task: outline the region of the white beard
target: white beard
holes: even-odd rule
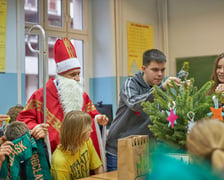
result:
[[[83,103],[83,88],[80,82],[79,82],[75,80],[63,77],[64,76],[57,75],[56,80],[58,83],[57,87],[59,98],[59,100],[62,105],[62,107],[64,111],[64,113],[67,113],[73,110],[77,110],[82,111]]]

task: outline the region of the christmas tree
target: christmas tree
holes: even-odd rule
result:
[[[213,99],[214,95],[220,103],[224,97],[220,94],[209,94],[210,90],[214,85],[214,81],[207,81],[199,90],[194,84],[194,78],[189,79],[187,80],[189,64],[185,63],[182,68],[177,75],[182,80],[181,87],[177,86],[173,80],[170,87],[169,84],[166,91],[164,91],[155,84],[153,88],[154,101],[152,102],[147,101],[142,103],[143,111],[149,115],[152,122],[148,127],[152,131],[154,135],[157,139],[167,143],[176,145],[182,148],[185,148],[186,136],[189,130],[194,122],[201,119],[211,115],[211,107],[214,107],[214,103]]]

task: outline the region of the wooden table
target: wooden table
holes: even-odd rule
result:
[[[117,171],[110,171],[112,172],[108,172],[104,173],[91,176],[84,178],[80,179],[83,180],[95,180],[99,179],[104,180],[117,180]]]

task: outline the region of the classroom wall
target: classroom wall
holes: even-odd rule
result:
[[[117,56],[116,74],[119,78],[116,79],[117,95],[117,100],[119,100],[119,90],[127,76],[127,33],[126,24],[128,21],[142,24],[148,24],[153,25],[154,31],[154,47],[162,50],[167,56],[168,61],[166,67],[166,76],[176,75],[176,58],[207,56],[216,55],[224,51],[223,41],[224,37],[223,35],[224,25],[223,21],[224,13],[224,0],[213,0],[215,1],[207,0],[160,0],[143,0],[139,1],[133,0],[123,0],[118,2],[114,5],[117,10],[115,16],[117,16],[117,23],[115,23],[118,27],[117,38],[118,36],[118,48],[115,52]],[[97,99],[97,92],[103,92],[99,94],[106,97],[105,93],[112,92],[100,90],[98,89],[103,86],[96,86],[99,88],[91,94]],[[99,21],[95,26],[99,28],[103,25],[103,21]],[[101,53],[96,47],[95,53]],[[101,78],[97,77],[94,82],[95,82]],[[94,59],[98,62],[101,60]],[[99,63],[97,66],[101,67]],[[115,88],[113,85],[113,91]]]
[[[131,22],[141,24],[151,25],[153,26],[153,30],[154,36],[153,41],[154,47],[158,48],[159,44],[158,24],[157,7],[156,0],[143,0],[139,1],[133,0],[123,0],[118,2],[117,10],[118,14],[118,31],[119,53],[118,71],[120,77],[127,77],[128,72],[127,71],[127,51],[128,53],[127,46],[127,22]]]
[[[218,54],[223,51],[224,29],[223,19],[224,13],[224,1],[222,0],[166,0],[125,0],[119,1],[105,0],[89,0],[89,39],[90,77],[89,82],[90,96],[94,103],[102,100],[105,104],[113,104],[113,110],[116,111],[116,107],[119,99],[119,90],[122,83],[127,77],[127,45],[126,22],[129,21],[144,24],[150,24],[154,26],[154,46],[167,52],[168,59],[167,68],[167,75],[176,75],[175,62],[175,58]],[[6,73],[0,73],[0,82],[1,86],[0,95],[0,113],[6,113],[9,108],[18,103],[25,104],[25,89],[24,62],[24,43],[19,39],[24,39],[24,31],[23,4],[23,0],[9,0],[7,4],[6,55]],[[117,32],[118,42],[115,41],[115,27],[117,27]],[[22,68],[21,72],[18,71],[18,65]],[[164,45],[168,44],[168,52]],[[19,8],[20,16],[16,15]],[[116,49],[115,43],[120,47]],[[163,37],[168,31],[167,37]],[[17,61],[21,58],[21,62]],[[116,17],[118,21],[115,22]]]
[[[124,81],[127,77],[127,32],[126,25],[127,21],[132,22],[138,23],[142,24],[153,25],[154,29],[154,43],[155,47],[159,46],[158,28],[157,17],[156,0],[143,0],[139,1],[135,0],[124,0],[115,2],[110,0],[95,0],[90,2],[91,10],[91,17],[90,21],[91,23],[90,27],[92,28],[91,33],[91,37],[90,41],[92,50],[92,76],[90,79],[90,95],[95,103],[102,100],[105,104],[113,104],[113,112],[115,113],[119,99],[119,91]],[[116,50],[115,43],[116,45],[115,32],[116,34],[119,47]],[[116,33],[116,25],[118,30]],[[117,19],[117,22],[114,21]]]
[[[90,68],[90,77],[89,81],[90,91],[90,96],[94,104],[101,101],[105,104],[112,104],[114,109],[116,109],[116,103],[117,105],[116,98],[117,97],[116,90],[116,70],[115,47],[115,34],[114,29],[115,31],[114,12],[114,1],[108,0],[96,0],[92,1],[89,1],[89,22],[90,34],[89,39],[90,43]]]
[[[168,38],[169,50],[169,63],[170,75],[175,75],[176,73],[175,58],[185,57],[204,56],[216,55],[224,51],[224,25],[223,21],[224,15],[224,0],[168,0],[168,30],[169,34]]]
[[[24,87],[25,82],[24,80],[25,78],[24,73],[24,69],[21,60],[24,56],[25,52],[24,51],[24,43],[20,43],[20,39],[24,39],[24,30],[23,32],[24,27],[23,22],[24,22],[23,17],[17,15],[17,11],[23,10],[23,3],[19,3],[21,0],[11,0],[7,2],[7,15],[6,38],[6,69],[4,73],[0,73],[0,82],[1,86],[0,91],[0,113],[3,114],[7,113],[8,109],[13,106],[19,103],[24,105],[25,101],[25,91]],[[21,72],[17,70],[20,65],[21,69]]]

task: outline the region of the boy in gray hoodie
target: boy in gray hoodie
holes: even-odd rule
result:
[[[161,89],[166,90],[167,84],[170,84],[173,79],[179,87],[181,80],[176,77],[169,77],[162,83],[165,73],[166,57],[163,52],[157,49],[151,49],[144,52],[143,57],[143,62],[142,71],[140,71],[133,76],[128,78],[123,85],[120,91],[120,99],[119,106],[116,113],[116,116],[112,122],[107,139],[106,146],[107,171],[117,170],[117,149],[118,139],[126,137],[132,135],[148,135],[153,138],[153,135],[148,126],[151,122],[148,115],[143,111],[143,107],[141,106],[141,102],[146,101],[153,101],[153,95],[152,93],[153,89],[153,85],[158,85]]]

